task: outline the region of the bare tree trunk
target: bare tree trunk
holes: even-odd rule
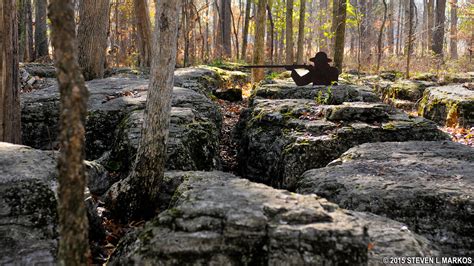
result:
[[[151,49],[152,45],[151,30],[151,21],[150,21],[148,5],[147,0],[134,0],[134,9],[138,32],[139,40],[140,62],[140,67],[150,67],[151,63]]]
[[[57,76],[59,85],[61,106],[60,111],[60,138],[61,150],[58,161],[59,179],[58,198],[58,207],[60,231],[59,256],[59,265],[87,265],[89,256],[88,225],[87,215],[84,200],[84,193],[86,182],[84,164],[85,154],[84,150],[85,134],[85,120],[87,112],[87,105],[88,93],[77,59],[77,47],[73,4],[72,0],[52,0],[49,9],[50,19],[52,23],[52,39],[58,72]]]
[[[329,48],[329,45],[327,40],[327,36],[325,36],[323,28],[323,25],[327,22],[327,18],[326,11],[324,11],[328,9],[328,0],[320,0],[319,7],[319,16],[318,14],[319,20],[319,25],[318,29],[319,33],[319,50],[321,51],[325,51],[327,52]]]
[[[427,34],[428,40],[427,38],[428,43],[427,44],[430,50],[432,49],[433,34],[434,20],[434,1],[436,0],[427,0],[427,28],[428,26]]]
[[[294,50],[293,33],[293,0],[287,0],[286,5],[286,63],[289,64],[293,64],[294,62]]]
[[[229,8],[232,21],[232,25],[234,34],[235,42],[235,53],[238,60],[239,54],[239,49],[240,44],[239,43],[239,39],[238,35],[237,26],[235,22],[235,18],[231,8]]]
[[[402,6],[403,8],[402,2],[404,1],[400,0],[399,1],[398,11],[397,28],[397,37],[396,50],[396,54],[397,56],[400,55],[400,51],[401,49],[400,45],[402,40]]]
[[[249,30],[250,14],[252,0],[247,0],[246,4],[245,13],[244,28],[243,26],[242,36],[243,40],[242,45],[242,50],[241,59],[243,59],[245,61],[247,57],[247,53],[248,35]]]
[[[222,52],[223,52],[222,56],[226,58],[230,58],[232,56],[231,35],[231,0],[220,0],[219,11],[219,38],[219,42],[222,48]]]
[[[82,0],[80,7],[80,20],[78,28],[78,35],[79,61],[85,80],[90,80],[98,78],[103,78],[104,72],[107,43],[107,35],[109,16],[109,0]]]
[[[305,27],[305,19],[306,11],[305,13],[306,5],[306,0],[300,0],[300,12],[299,27],[298,32],[297,53],[297,60],[298,64],[303,64],[304,46],[304,39],[305,33],[304,35]]]
[[[109,192],[109,209],[122,219],[131,219],[139,217],[148,218],[154,216],[158,200],[158,194],[163,180],[166,158],[166,147],[169,131],[171,102],[174,80],[174,72],[176,60],[176,50],[179,12],[181,8],[181,0],[164,0],[156,2],[156,9],[151,76],[143,126],[135,163],[132,171],[129,177],[113,186]]]
[[[0,39],[0,141],[14,143],[18,144],[21,143],[21,124],[20,119],[21,113],[20,106],[18,68],[19,63],[18,50],[18,36],[17,13],[16,0],[4,0],[0,2],[0,36],[2,36]]]
[[[394,50],[394,23],[395,5],[394,0],[390,0],[388,6],[389,4],[388,11],[388,19],[387,40],[388,50],[389,54],[393,54]]]
[[[334,59],[335,67],[342,71],[344,51],[345,41],[346,14],[347,2],[349,0],[338,0],[337,5],[338,3],[337,17],[333,19],[337,21],[334,49]]]
[[[413,33],[414,22],[413,20],[415,5],[414,0],[409,0],[408,13],[408,23],[407,43],[406,52],[407,59],[406,66],[406,78],[408,79],[410,76],[410,62],[412,53]]]
[[[36,0],[35,7],[35,44],[36,58],[47,56],[49,53],[48,45],[47,26],[47,0]]]
[[[451,10],[450,14],[451,18],[450,37],[450,55],[451,59],[456,59],[458,58],[457,45],[457,19],[458,21],[457,12],[457,0],[451,0]]]
[[[436,8],[435,27],[433,37],[432,49],[435,54],[442,58],[443,54],[444,33],[445,23],[445,16],[446,0],[436,0]]]
[[[19,57],[20,61],[27,62],[33,61],[34,57],[33,40],[32,15],[31,4],[31,0],[19,0],[19,16],[18,21],[19,19]]]
[[[267,6],[267,10],[269,21],[270,26],[268,32],[267,41],[267,45],[270,47],[269,52],[269,56],[271,64],[275,63],[274,62],[274,56],[273,58],[274,50],[274,41],[275,29],[275,25],[272,13],[272,0],[266,0],[268,1]]]
[[[256,17],[256,22],[255,43],[253,55],[254,56],[253,61],[254,64],[263,64],[265,60],[265,52],[264,54],[265,46],[265,32],[266,10],[267,0],[258,0],[257,12]],[[264,69],[252,69],[252,78],[253,82],[258,82],[264,79]]]
[[[380,64],[383,53],[383,43],[382,41],[384,29],[387,18],[387,13],[388,9],[387,5],[386,0],[383,0],[384,8],[384,15],[381,27],[380,28],[378,39],[377,50],[378,50],[377,61],[377,66],[376,70],[378,74],[380,69]]]

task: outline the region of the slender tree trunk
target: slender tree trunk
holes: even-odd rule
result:
[[[450,55],[451,59],[456,59],[458,58],[457,45],[457,19],[458,21],[457,12],[457,0],[451,0],[451,10],[450,14],[451,18],[450,37]]]
[[[337,5],[338,3],[338,8],[337,12],[338,16],[334,19],[337,21],[335,42],[334,47],[334,59],[335,67],[342,71],[344,51],[345,41],[346,14],[347,4],[347,0],[338,0]]]
[[[238,47],[240,46],[239,41],[237,26],[235,22],[235,18],[233,12],[232,13],[232,8],[229,8],[230,12],[232,23],[233,30],[235,43],[235,53],[238,60],[240,48]]]
[[[19,55],[20,61],[27,62],[33,61],[34,57],[33,40],[32,15],[31,4],[31,0],[20,0],[19,3]]]
[[[17,144],[21,143],[21,124],[20,119],[21,113],[20,106],[18,69],[19,65],[17,11],[16,0],[2,0],[0,3],[0,88],[0,141],[13,143]]]
[[[377,66],[376,70],[378,74],[379,73],[381,60],[383,53],[383,41],[382,43],[383,38],[383,34],[385,25],[387,18],[387,13],[388,9],[387,5],[386,0],[383,0],[384,10],[384,14],[382,24],[380,28],[378,39],[377,50],[378,50],[377,61]]]
[[[35,44],[36,58],[47,56],[49,53],[48,45],[47,26],[47,0],[35,0],[35,39]]]
[[[98,78],[103,78],[105,65],[107,42],[107,35],[109,16],[109,0],[81,0],[80,11],[80,20],[78,28],[78,34],[79,62],[85,79],[90,80]],[[122,45],[123,48],[126,45]]]
[[[433,33],[434,23],[434,17],[435,19],[434,12],[434,1],[436,0],[427,0],[427,28],[428,26],[427,33],[427,39],[428,43],[427,44],[430,50],[432,50]]]
[[[265,46],[265,42],[264,37],[265,39],[266,12],[267,0],[258,0],[257,12],[256,17],[256,22],[255,43],[253,55],[254,56],[253,61],[254,64],[263,64],[265,60],[265,52],[264,54]],[[253,82],[258,82],[264,79],[264,69],[252,69],[252,76]]]
[[[274,50],[274,41],[275,29],[275,25],[272,13],[272,0],[266,0],[268,1],[267,6],[267,10],[269,21],[269,27],[267,39],[267,44],[269,48],[269,56],[271,64],[275,63],[274,62],[274,56],[273,58]]]
[[[219,42],[222,48],[222,52],[223,52],[222,56],[226,58],[230,58],[232,56],[231,35],[231,0],[220,0],[219,11],[219,31],[220,37],[219,35],[220,42]]]
[[[247,57],[247,50],[248,38],[249,26],[250,18],[251,4],[251,0],[247,0],[246,4],[245,13],[244,28],[243,26],[242,36],[243,40],[242,45],[242,50],[241,59],[243,59],[245,61]]]
[[[89,256],[88,227],[87,215],[84,201],[84,191],[86,183],[84,164],[85,154],[84,150],[85,134],[85,120],[87,112],[87,105],[88,93],[77,59],[77,47],[73,4],[72,0],[50,0],[50,19],[52,23],[52,39],[58,72],[57,72],[60,94],[60,138],[61,150],[58,161],[59,178],[58,199],[58,206],[60,233],[58,265],[87,265]]]
[[[298,64],[302,64],[303,63],[304,49],[305,26],[306,4],[306,0],[300,0],[300,10],[299,29],[298,33],[297,52],[297,60]]]
[[[134,0],[134,9],[138,32],[139,41],[140,61],[140,67],[150,67],[151,63],[151,49],[152,45],[151,28],[151,21],[150,21],[148,5],[147,0]]]
[[[393,54],[394,50],[394,23],[395,5],[394,0],[390,0],[389,2],[389,6],[388,10],[389,10],[388,17],[388,21],[387,38],[388,52],[389,54]]]
[[[120,183],[113,186],[109,192],[109,209],[122,219],[131,219],[140,217],[149,218],[154,216],[158,201],[158,195],[164,175],[166,156],[166,147],[169,131],[172,92],[173,90],[177,43],[178,19],[182,0],[162,0],[156,2],[156,9],[151,76],[141,136],[134,166],[130,176]]]
[[[406,54],[407,58],[406,65],[406,78],[408,79],[410,76],[410,63],[412,52],[413,35],[414,21],[413,22],[414,11],[415,5],[414,0],[409,0],[408,9],[409,10],[407,15],[408,19],[408,26],[407,41]]]
[[[436,8],[435,27],[433,37],[432,49],[433,51],[437,56],[442,58],[443,54],[444,35],[445,21],[445,16],[446,0],[436,0]]]
[[[320,0],[319,3],[319,13],[318,11],[319,25],[318,29],[319,35],[319,50],[322,51],[328,52],[329,47],[328,46],[327,36],[325,36],[323,28],[323,25],[327,22],[327,18],[326,11],[328,8],[328,0]]]
[[[287,0],[286,5],[286,63],[289,64],[293,64],[294,62],[294,52],[293,31],[293,0]]]
[[[398,12],[397,27],[397,36],[396,51],[396,55],[400,55],[400,50],[401,50],[400,46],[402,38],[402,32],[401,34],[402,29],[401,24],[402,26],[402,9],[403,5],[402,4],[402,0],[399,0]]]

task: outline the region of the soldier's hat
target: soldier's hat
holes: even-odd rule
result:
[[[318,52],[315,56],[315,57],[309,59],[309,61],[316,63],[316,62],[323,63],[327,63],[332,62],[332,60],[328,58],[327,54],[324,52]]]

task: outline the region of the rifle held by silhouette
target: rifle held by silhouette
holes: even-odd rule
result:
[[[251,65],[243,66],[243,68],[250,69],[270,68],[283,68],[288,70],[299,69],[306,69],[311,65],[302,64],[304,65],[298,65],[295,64],[291,65]]]

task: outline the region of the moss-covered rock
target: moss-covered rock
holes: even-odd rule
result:
[[[429,88],[425,92],[423,98],[420,102],[418,110],[420,115],[436,122],[442,125],[453,127],[464,127],[469,128],[474,126],[474,91],[468,89],[460,85],[454,85],[452,86],[446,86]]]
[[[401,142],[368,143],[352,148],[328,167],[307,171],[297,186],[297,192],[305,194],[315,193],[349,209],[374,213],[405,223],[410,230],[423,235],[441,246],[445,255],[458,256],[473,256],[474,240],[474,149],[470,147],[448,141],[432,142],[410,141]]]
[[[354,102],[358,101],[371,102],[379,102],[380,100],[374,92],[369,88],[365,86],[346,85],[324,86],[297,86],[292,82],[280,81],[274,84],[269,84],[258,86],[253,92],[250,100],[261,98],[268,99],[311,99],[321,103],[330,104],[340,104],[344,102]]]
[[[406,80],[400,80],[381,90],[382,97],[386,100],[395,99],[403,100],[407,100],[412,102],[416,102],[422,98],[425,89],[430,86],[434,86],[436,84],[431,82],[418,81]]]
[[[88,104],[88,114],[86,124],[86,153],[88,159],[97,159],[105,152],[110,149],[114,141],[115,130],[122,120],[131,112],[145,107],[148,85],[148,80],[137,78],[106,78],[108,79],[94,80],[86,83],[90,93]],[[41,149],[54,149],[57,145],[59,110],[59,93],[56,85],[42,90],[27,94],[23,94],[21,98],[22,106],[22,138],[24,144]],[[186,89],[176,87],[173,92],[172,105],[176,107],[192,108],[199,119],[206,119],[215,124],[216,128],[220,128],[222,118],[218,107],[202,94]]]
[[[365,103],[357,102],[338,105],[321,105],[312,100],[297,99],[275,100],[260,100],[256,99],[251,107],[243,112],[236,133],[236,137],[241,145],[238,156],[240,172],[243,176],[251,180],[268,184],[278,187],[291,189],[302,173],[309,169],[322,167],[339,156],[350,148],[363,143],[370,142],[424,140],[434,140],[447,139],[447,135],[437,129],[436,124],[421,117],[412,117],[387,105],[379,103]]]
[[[194,114],[195,110],[189,108],[173,107],[171,113],[170,133],[168,143],[166,168],[170,170],[209,170],[216,169],[219,165],[219,158],[218,154],[219,142],[218,138],[219,134],[219,130],[215,123],[208,119],[198,117]],[[137,110],[129,114],[120,124],[117,133],[107,165],[117,171],[124,173],[128,171],[134,161],[139,142],[144,115],[144,110]]]
[[[139,230],[129,233],[118,246],[110,260],[111,265],[135,264],[192,265],[204,264],[235,265],[366,265],[368,261],[376,263],[384,256],[437,256],[437,252],[427,240],[408,231],[399,230],[403,225],[394,221],[373,215],[355,212],[347,212],[336,205],[314,195],[303,196],[241,179],[227,173],[217,172],[171,172],[166,174],[164,194],[168,194],[169,208]],[[369,253],[367,248],[369,244],[374,247]]]

